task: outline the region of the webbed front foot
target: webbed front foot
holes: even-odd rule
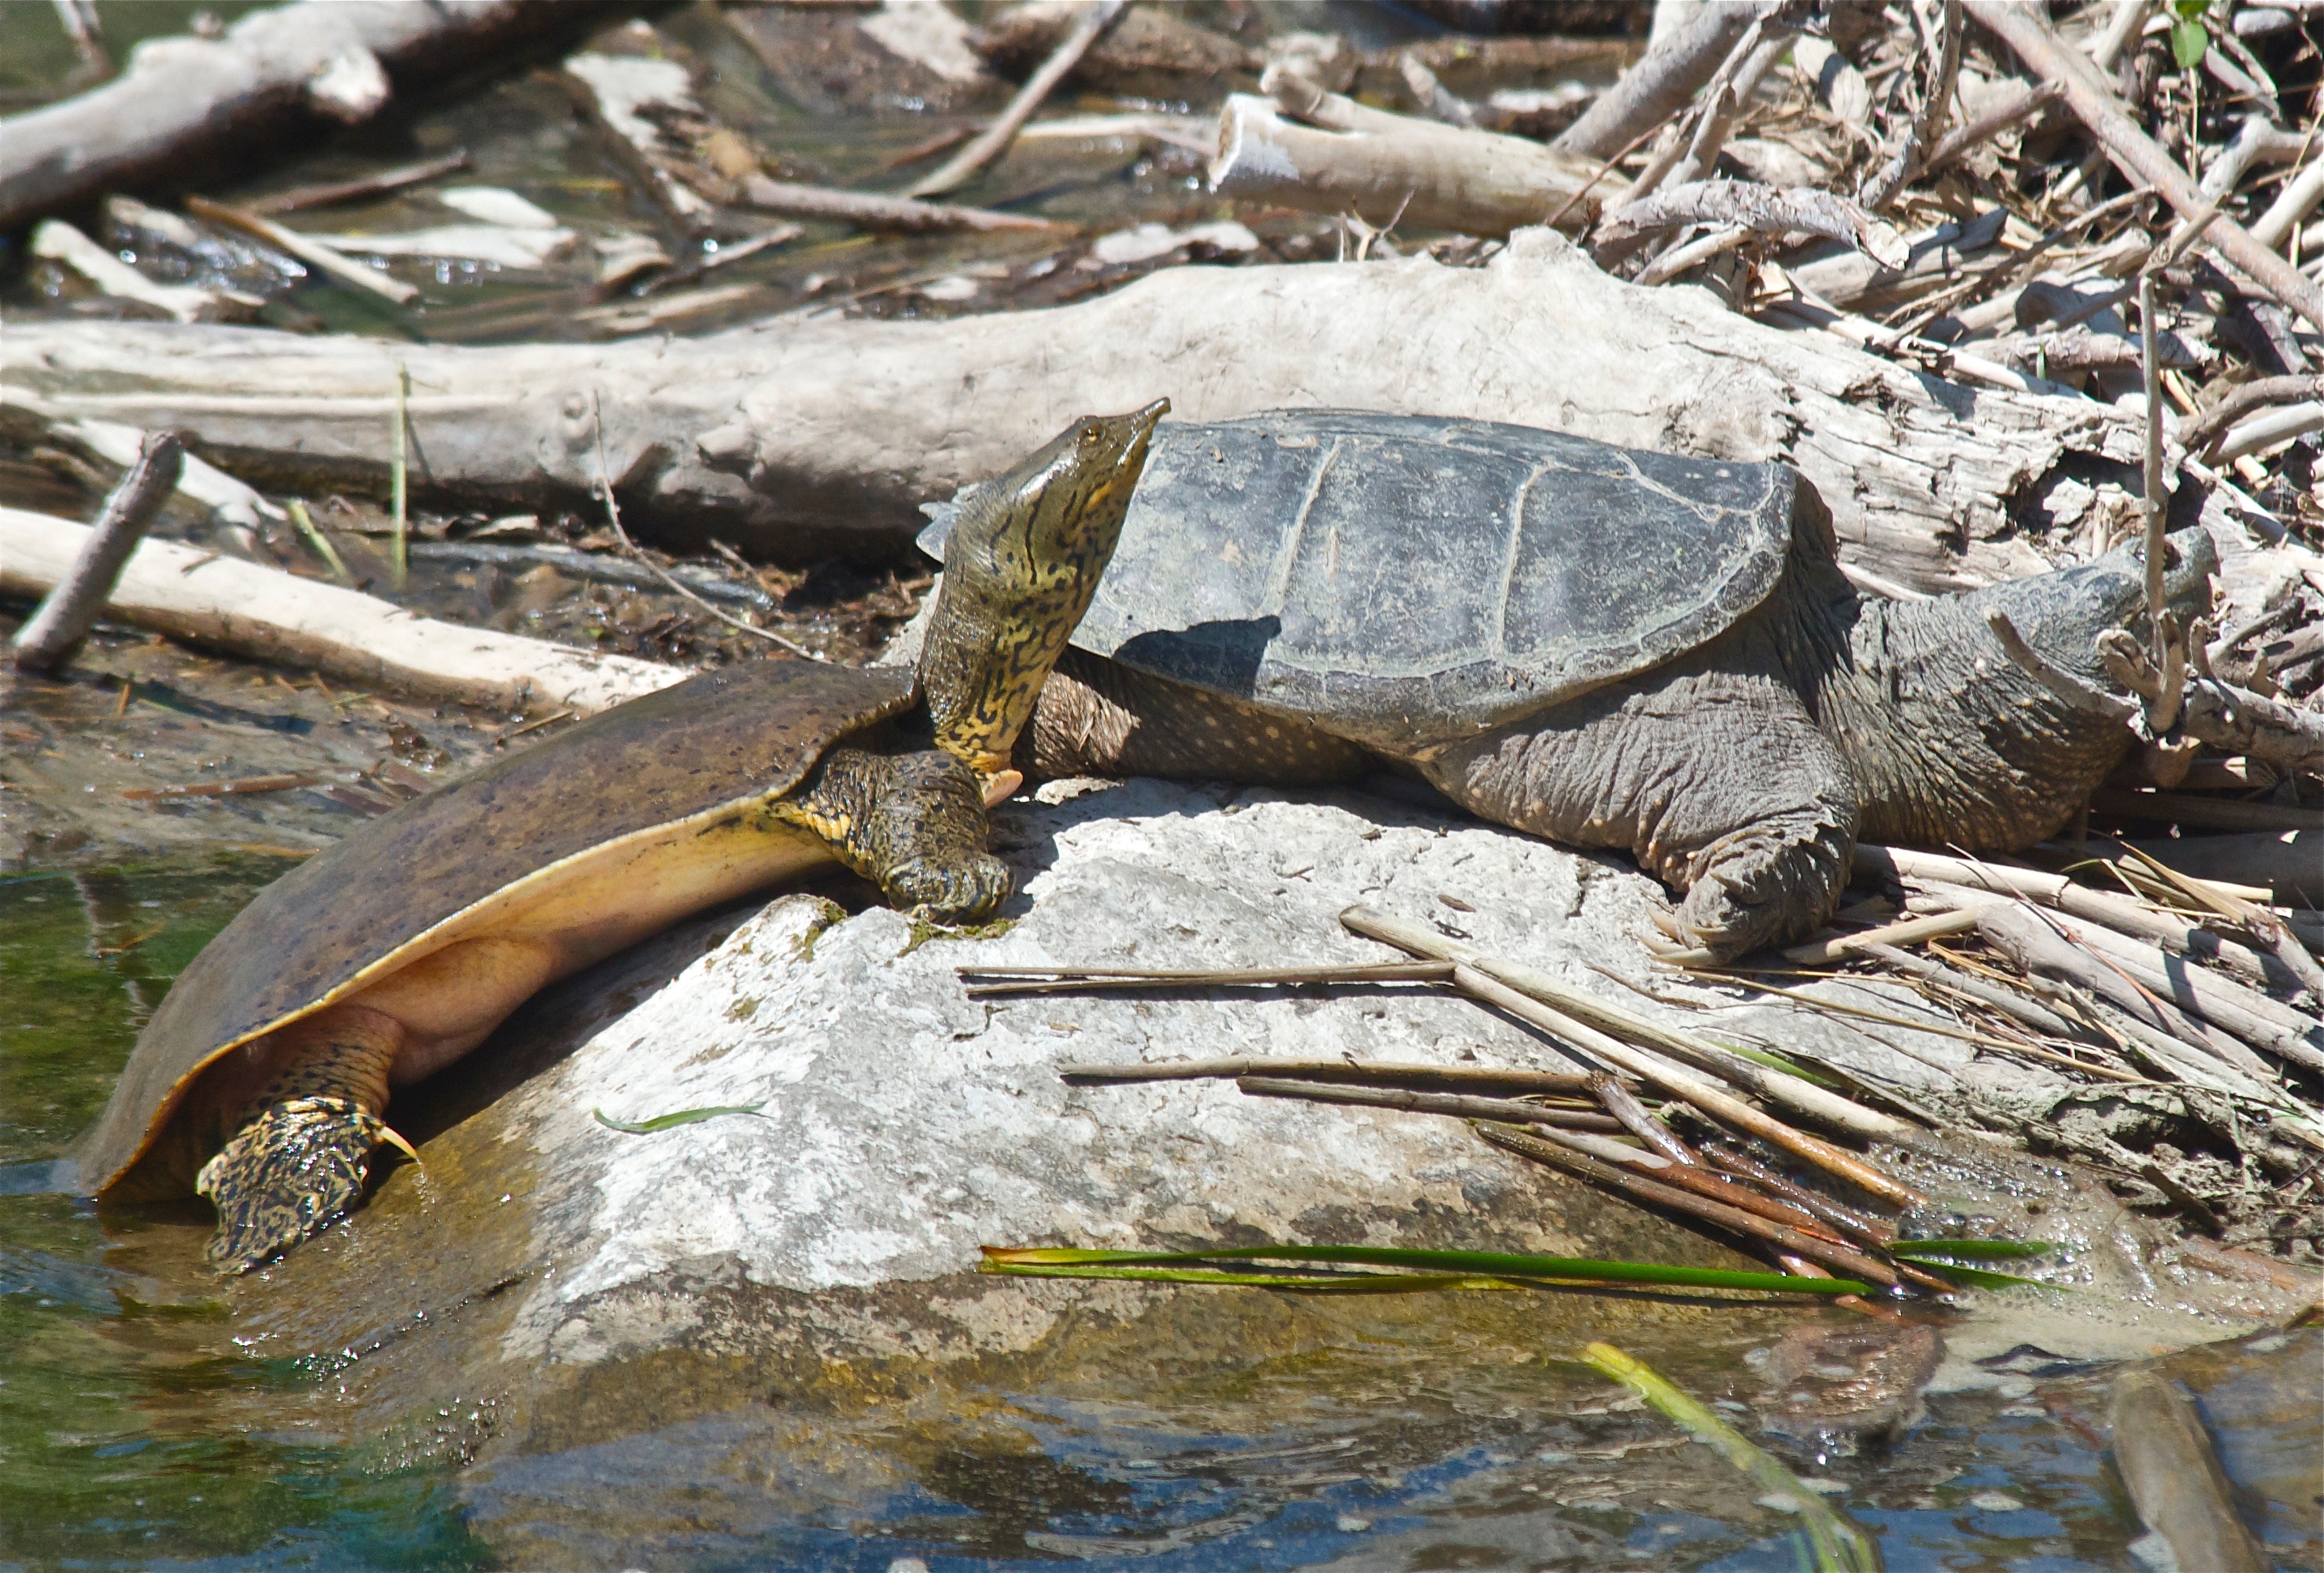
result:
[[[270,1106],[204,1164],[197,1179],[196,1190],[212,1201],[219,1215],[217,1231],[204,1252],[214,1270],[227,1275],[247,1272],[320,1231],[355,1202],[366,1180],[371,1152],[384,1143],[413,1155],[410,1146],[375,1115],[349,1098],[326,1096],[293,1098]]]
[[[1757,948],[1793,943],[1816,930],[1831,911],[1846,881],[1853,827],[1831,814],[1780,815],[1721,838],[1693,855],[1686,867],[1687,889],[1675,915],[1676,935],[1723,963]]]
[[[890,868],[881,887],[890,905],[931,922],[953,924],[986,919],[1014,890],[1013,875],[1006,865],[990,855],[977,854],[956,859],[909,858]]]

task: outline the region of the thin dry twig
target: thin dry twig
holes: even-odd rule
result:
[[[914,198],[858,192],[781,181],[756,173],[742,180],[738,199],[742,206],[792,217],[845,223],[864,230],[905,234],[962,232],[1063,232],[1072,227],[1030,215],[919,200]]]
[[[1623,1129],[1619,1122],[1608,1115],[1533,1104],[1513,1099],[1381,1087],[1338,1085],[1300,1078],[1259,1076],[1240,1078],[1236,1085],[1245,1095],[1530,1124],[1597,1133],[1617,1133]]]
[[[999,975],[982,968],[963,968],[961,976],[980,978],[964,990],[969,998],[1093,992],[1180,990],[1227,987],[1377,985],[1397,983],[1438,983],[1449,981],[1454,967],[1443,962],[1367,966],[1202,970],[1151,970],[1057,969],[1049,976],[999,979]]]
[[[601,490],[610,524],[625,551],[657,575],[669,588],[722,623],[773,643],[804,659],[821,662],[824,658],[774,631],[764,629],[724,613],[642,553],[630,538],[622,522],[606,456],[599,391],[592,388],[591,403]]]
[[[1425,1090],[1447,1090],[1500,1096],[1576,1096],[1590,1093],[1591,1078],[1574,1073],[1374,1060],[1279,1059],[1259,1056],[1231,1057],[1107,1064],[1071,1064],[1060,1069],[1060,1078],[1075,1086],[1185,1079],[1239,1078],[1254,1075],[1361,1086],[1399,1087]]]
[[[456,150],[453,153],[350,180],[299,187],[247,203],[245,211],[265,217],[373,198],[426,182],[473,166],[466,150]]]
[[[2052,83],[2026,86],[1975,119],[1946,134],[1923,162],[1920,172],[1924,175],[1935,172],[1977,146],[2035,116],[2061,99],[2063,92]]]
[[[1948,118],[1957,86],[1963,32],[1961,0],[1942,0],[1941,37],[1937,42],[1937,59],[1923,101],[1896,153],[1858,191],[1858,202],[1874,213],[1885,209],[1931,162],[1926,158]],[[1917,26],[1921,14],[1917,6],[1908,5]]]
[[[966,183],[1003,154],[1025,123],[1124,9],[1127,0],[1090,0],[1069,32],[994,121],[938,169],[907,188],[909,197],[919,198],[945,194]]]

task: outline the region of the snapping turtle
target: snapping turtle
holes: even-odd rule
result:
[[[209,1260],[223,1270],[244,1271],[314,1233],[357,1197],[378,1144],[410,1149],[381,1119],[391,1092],[466,1054],[534,991],[689,914],[833,857],[876,882],[890,902],[942,920],[983,915],[1010,892],[1008,869],[986,852],[985,805],[1015,787],[1009,755],[1044,679],[1102,574],[1163,402],[1130,416],[1084,419],[982,491],[956,527],[930,635],[917,671],[757,662],[707,673],[604,712],[374,820],[265,889],[182,973],[145,1030],[79,1160],[86,1188],[108,1201],[207,1195],[219,1213]]]
[[[2092,638],[2141,611],[2144,575],[2132,548],[2082,567],[1923,603],[1863,600],[1840,571],[1828,513],[1811,485],[1789,467],[1642,453],[1551,431],[1471,421],[1307,409],[1161,429],[1107,577],[1019,744],[1019,763],[1031,774],[1146,774],[1290,784],[1342,780],[1389,764],[1416,773],[1477,815],[1570,844],[1626,848],[1683,895],[1675,931],[1719,958],[1812,931],[1847,883],[1854,838],[2017,848],[2055,833],[2131,744],[2126,726],[2069,707],[2015,667],[1984,619],[1997,606],[2052,663],[2100,685]],[[2214,556],[2207,535],[2174,536],[2173,600],[2203,596]],[[970,489],[935,514],[920,543],[938,550]]]

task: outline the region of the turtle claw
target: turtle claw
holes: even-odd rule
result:
[[[202,1167],[195,1188],[217,1208],[218,1228],[205,1250],[206,1260],[223,1275],[241,1274],[276,1257],[327,1226],[357,1199],[366,1180],[369,1156],[375,1147],[387,1143],[417,1158],[410,1144],[375,1115],[347,1098],[313,1096],[276,1104],[245,1126]]]

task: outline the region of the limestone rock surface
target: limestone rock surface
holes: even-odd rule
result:
[[[697,921],[535,1001],[467,1066],[392,1109],[426,1161],[397,1169],[352,1219],[228,1290],[238,1346],[327,1365],[305,1423],[382,1435],[391,1462],[454,1454],[519,1494],[517,1459],[736,1428],[728,1459],[789,1457],[802,1413],[855,1415],[814,1432],[844,1461],[863,1425],[955,1427],[1003,1393],[1089,1393],[1144,1403],[1176,1379],[1233,1385],[1246,1373],[1392,1346],[1398,1382],[1466,1383],[1478,1362],[1535,1365],[1604,1337],[1665,1368],[1722,1382],[1749,1346],[1840,1310],[1622,1292],[1323,1297],[978,1276],[981,1246],[1051,1244],[1166,1248],[1259,1240],[1471,1246],[1702,1264],[1757,1265],[1686,1228],[1484,1146],[1457,1120],[1247,1097],[1222,1081],[1069,1087],[1065,1065],[1220,1055],[1352,1056],[1559,1069],[1573,1063],[1544,1038],[1449,993],[1413,987],[969,998],[954,968],[1045,962],[1185,967],[1387,959],[1336,921],[1356,901],[1419,920],[1650,1011],[1634,987],[1669,994],[1635,937],[1666,895],[1636,871],[1497,828],[1351,791],[1306,795],[1140,782],[1053,784],[996,812],[995,844],[1020,881],[1001,934],[935,931],[874,904],[851,914],[816,891]],[[2146,1354],[2222,1337],[2283,1314],[2282,1287],[2218,1281],[2145,1261],[2152,1242],[2089,1181],[1971,1143],[1972,1153],[1889,1152],[1978,1226],[2070,1241],[2052,1272],[2077,1291],[1987,1297],[1945,1335],[1969,1360],[2026,1337],[2061,1356]],[[1689,1019],[1925,1093],[1960,1042],[1758,1006]],[[189,1219],[136,1241],[145,1272],[189,1272],[207,1225]],[[750,1109],[641,1135],[604,1125],[711,1106]]]

